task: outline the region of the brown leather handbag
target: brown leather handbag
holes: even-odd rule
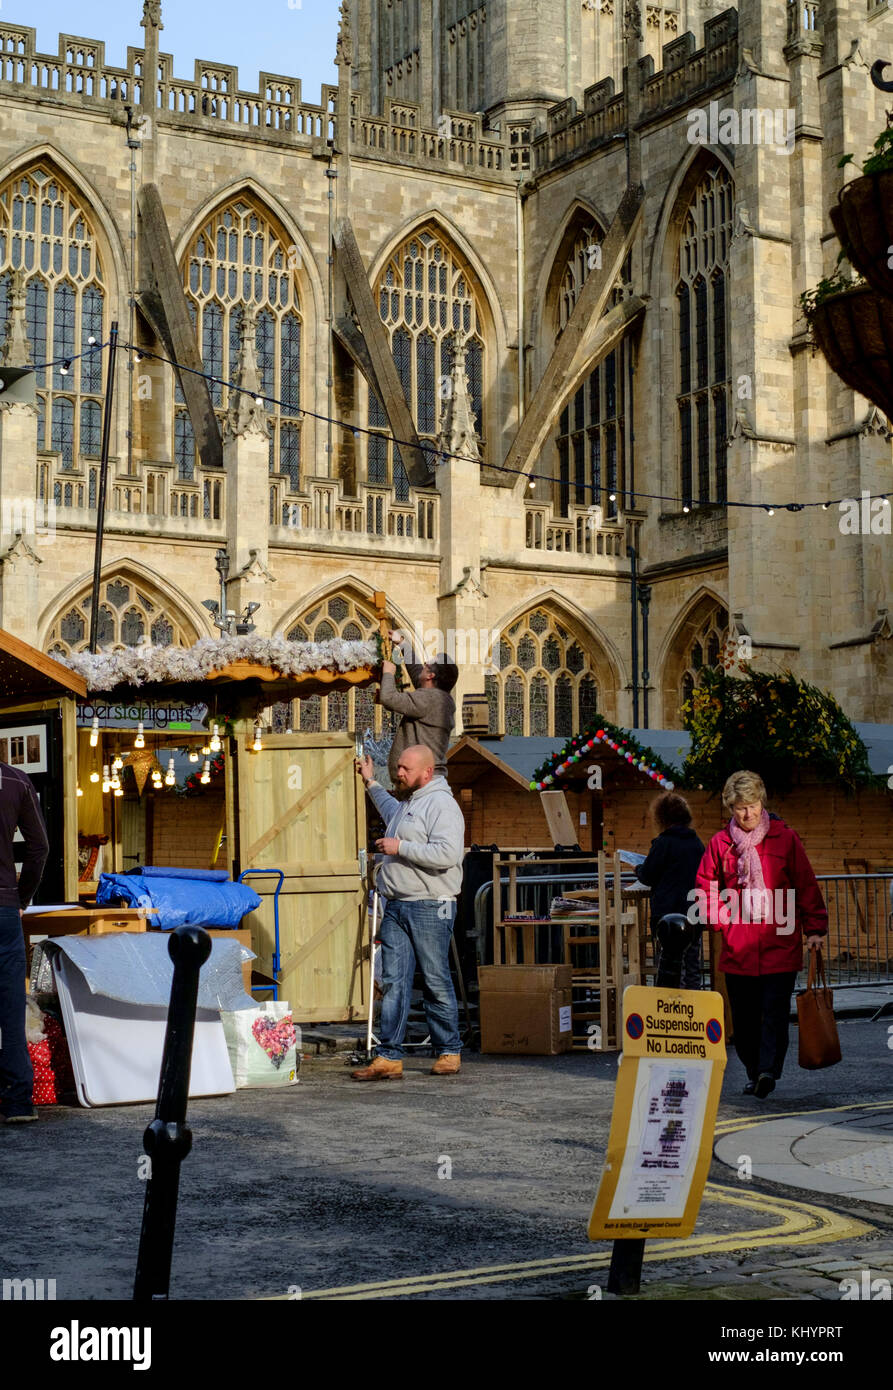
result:
[[[831,1066],[841,1061],[841,1050],[833,1008],[833,992],[827,985],[821,950],[810,950],[807,987],[797,993],[797,1007],[799,1031],[799,1064],[803,1069],[813,1070]],[[821,981],[820,989],[816,984],[817,973]]]

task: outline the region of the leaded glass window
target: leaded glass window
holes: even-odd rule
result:
[[[729,623],[727,609],[717,605],[702,622],[700,622],[684,656],[684,666],[680,688],[682,701],[687,700],[702,680],[704,671],[719,669],[729,636]]]
[[[256,310],[255,344],[262,394],[268,398],[265,408],[270,430],[269,473],[283,477],[285,494],[296,492],[300,486],[301,386],[300,382],[302,319],[298,287],[286,233],[246,195],[213,211],[193,240],[183,262],[184,286],[202,348],[204,369],[216,379],[210,386],[214,407],[221,419],[229,405],[230,390],[222,381],[236,379],[243,305],[249,304]],[[179,414],[173,441],[179,479],[193,478],[187,456],[190,452],[194,470],[195,446],[191,431],[179,424]]]
[[[103,383],[101,350],[82,358],[92,335],[101,349],[103,337],[104,307],[103,273],[94,224],[74,193],[47,163],[41,162],[7,180],[0,189],[0,282],[6,287],[0,298],[0,341],[5,332],[9,311],[10,271],[21,268],[26,276],[26,328],[35,374],[38,415],[38,451],[61,454],[61,467],[67,471],[78,469],[79,455],[98,455]],[[64,505],[74,490],[56,488],[56,500]],[[43,364],[61,358],[51,371]]]
[[[485,676],[485,689],[488,699],[490,732],[523,735],[552,735],[569,736],[585,726],[595,715],[597,708],[597,688],[592,673],[591,661],[579,639],[557,621],[549,609],[537,607],[508,629],[515,645],[503,636],[498,645],[499,672]]]
[[[288,727],[306,732],[355,731],[360,738],[367,729],[372,729],[375,738],[393,729],[396,721],[392,715],[375,704],[372,690],[349,690],[292,702],[289,708]],[[318,600],[291,622],[285,634],[288,640],[299,642],[322,642],[337,639],[348,641],[374,641],[379,622],[373,611],[349,593],[332,594],[323,605]]]
[[[125,576],[119,574],[103,581],[100,591],[101,598],[97,626],[99,647],[117,650],[144,644],[190,646],[198,639],[198,632],[158,596],[152,601]],[[91,589],[88,585],[74,603],[68,606],[51,627],[47,639],[47,649],[63,655],[88,649],[89,642]]]
[[[729,325],[727,285],[732,219],[733,185],[727,172],[718,166],[704,174],[688,206],[680,242],[677,276],[679,382],[677,396],[681,490],[684,504],[725,502],[727,482],[727,438],[731,385],[729,374]]]
[[[433,226],[414,233],[393,255],[379,276],[378,297],[379,313],[389,332],[392,354],[422,444],[430,444],[432,463],[436,452],[434,445],[445,421],[449,400],[451,364],[450,343],[454,330],[460,328],[469,337],[466,346],[466,368],[471,406],[479,439],[484,440],[483,399],[485,352],[481,289],[460,264],[450,246]],[[409,486],[399,451],[389,438],[387,417],[373,392],[369,391],[367,419],[371,431],[381,431],[366,436],[368,483],[393,486],[397,500],[408,500]]]
[[[625,490],[629,493],[628,505],[633,506],[633,481],[626,471],[626,420],[629,414],[631,347],[625,338],[590,374],[561,413],[555,439],[558,459],[557,507],[560,514],[567,517],[571,503],[577,506],[600,505],[609,521],[617,518]],[[601,231],[595,224],[578,235],[567,262],[559,294],[558,309],[558,333],[565,329],[587,277],[600,263]],[[628,257],[603,313],[607,312],[631,293],[631,264]]]

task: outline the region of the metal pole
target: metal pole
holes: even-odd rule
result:
[[[637,595],[637,560],[635,546],[629,546],[628,550],[631,566],[631,642],[632,708],[633,715],[632,722],[632,728],[639,728],[639,697],[638,630]]]
[[[201,927],[183,925],[171,932],[168,948],[174,967],[155,1118],[144,1132],[144,1148],[151,1161],[151,1174],[147,1182],[133,1297],[134,1301],[148,1302],[168,1299],[179,1181],[180,1165],[191,1149],[192,1135],[186,1120],[199,975],[201,967],[211,953],[211,939]]]
[[[650,679],[649,662],[649,613],[651,594],[651,585],[639,585],[638,592],[639,603],[642,611],[642,653],[643,729],[649,729],[649,722],[648,688]]]
[[[111,326],[109,341],[109,353],[104,410],[99,482],[97,501],[97,518],[94,557],[94,567],[91,597],[89,651],[94,654],[97,650],[99,598],[108,467],[118,332],[118,324],[115,320]]]
[[[622,1295],[633,1295],[639,1293],[645,1244],[645,1239],[618,1239],[613,1242],[611,1260],[607,1285],[607,1292]]]

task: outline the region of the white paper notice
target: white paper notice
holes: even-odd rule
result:
[[[563,1006],[559,1008],[559,1032],[563,1033],[572,1031],[572,1011],[570,1006]]]
[[[681,1064],[640,1058],[626,1151],[610,1212],[610,1219],[660,1217],[679,1218],[683,1215],[698,1156],[712,1062],[689,1060]]]

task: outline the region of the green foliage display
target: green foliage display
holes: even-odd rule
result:
[[[780,793],[790,790],[796,771],[807,770],[820,781],[840,784],[849,789],[876,784],[864,742],[832,696],[796,678],[791,672],[773,675],[746,669],[742,680],[719,670],[704,670],[700,684],[682,708],[683,724],[693,740],[685,766],[686,784],[719,792],[729,776],[739,770],[758,772],[771,792]]]

